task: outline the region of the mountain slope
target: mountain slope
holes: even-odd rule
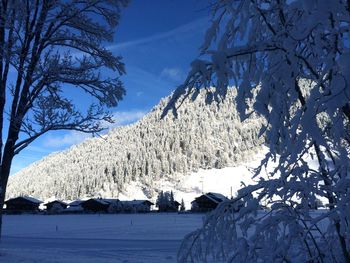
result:
[[[8,197],[24,194],[32,195],[42,199],[46,199],[53,196],[63,199],[73,199],[90,196],[99,196],[118,197],[125,193],[128,185],[137,183],[146,197],[153,198],[158,190],[160,180],[171,182],[180,186],[186,175],[199,169],[221,168],[236,165],[249,160],[253,154],[258,151],[262,142],[257,136],[261,125],[261,120],[253,117],[243,122],[239,120],[234,101],[235,91],[231,89],[226,99],[221,104],[213,103],[208,106],[205,102],[206,91],[202,91],[193,103],[187,98],[178,110],[178,115],[176,119],[170,114],[160,121],[160,117],[169,98],[164,99],[148,114],[138,122],[132,125],[115,128],[102,138],[95,138],[89,139],[64,151],[50,155],[22,170],[9,178]]]

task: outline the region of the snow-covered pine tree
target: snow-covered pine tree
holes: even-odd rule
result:
[[[182,211],[182,212],[186,210],[184,201],[182,198],[181,202],[180,211]]]
[[[165,210],[166,204],[166,199],[165,195],[163,191],[160,191],[157,197],[156,203],[156,207],[158,207],[158,211],[161,212],[163,212]]]
[[[178,208],[176,205],[173,193],[172,191],[167,191],[165,192],[161,191],[158,195],[156,203],[157,208],[158,206],[158,211],[161,212],[176,212]]]

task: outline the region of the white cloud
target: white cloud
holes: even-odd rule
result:
[[[63,135],[54,136],[49,134],[44,143],[44,147],[58,148],[62,148],[76,144],[81,142],[88,138],[91,138],[93,135],[76,131],[69,131]],[[105,128],[112,128],[129,124],[133,123],[137,121],[143,117],[148,112],[141,110],[133,110],[129,111],[118,111],[113,114],[113,118],[115,122],[111,124],[109,123],[105,123]]]
[[[163,78],[167,78],[174,81],[184,81],[185,75],[183,71],[181,69],[177,68],[164,68],[162,71],[160,76]]]
[[[79,143],[88,138],[91,137],[91,134],[88,134],[76,131],[70,131],[65,134],[61,136],[55,136],[49,135],[44,144],[44,146],[49,147],[60,148],[66,146],[68,146]]]
[[[51,150],[49,149],[38,146],[32,145],[28,145],[30,146],[26,147],[24,151],[27,152],[39,154],[47,154],[51,152]],[[21,151],[21,156],[23,155]]]
[[[110,126],[114,126],[112,127],[127,125],[135,122],[144,117],[147,112],[143,110],[131,110],[129,111],[118,111],[113,114],[113,115],[115,122]]]
[[[136,96],[139,97],[143,95],[145,93],[141,91],[137,91],[139,92],[136,92]]]

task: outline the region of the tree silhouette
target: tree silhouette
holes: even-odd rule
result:
[[[0,151],[0,206],[3,207],[7,184],[13,158],[37,138],[50,131],[57,130],[73,130],[90,133],[100,132],[103,128],[100,121],[112,122],[111,116],[105,108],[116,106],[124,95],[125,91],[118,76],[124,73],[124,66],[119,56],[114,56],[103,44],[113,41],[114,29],[118,22],[121,8],[127,5],[127,1],[123,0],[110,1],[106,0],[80,0],[59,1],[53,0],[39,1],[2,0],[0,4]],[[78,109],[66,94],[71,90],[79,90],[86,93],[94,98],[95,102],[90,105],[85,112]],[[102,69],[111,73],[115,77],[107,77],[101,73]],[[0,230],[2,223],[2,208],[0,214]]]

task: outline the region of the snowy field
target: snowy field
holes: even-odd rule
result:
[[[255,182],[252,178],[253,173],[251,169],[259,166],[261,161],[269,150],[267,147],[263,147],[261,151],[254,156],[254,160],[234,167],[227,167],[220,169],[199,169],[198,171],[183,175],[178,175],[179,179],[176,181],[166,178],[153,182],[156,189],[160,189],[164,191],[173,191],[176,200],[180,202],[183,198],[186,209],[191,209],[191,202],[203,192],[213,192],[220,193],[228,197],[232,195],[235,196],[238,190],[242,188],[242,182],[247,185],[251,184],[255,184]],[[148,199],[143,190],[144,186],[143,182],[130,182],[125,188],[124,192],[115,198],[122,200]],[[266,170],[261,171],[261,176],[266,178],[266,172],[274,170],[275,164],[271,162]],[[100,195],[107,198],[111,196],[110,194],[101,192]],[[44,201],[51,201],[56,198],[52,198]],[[151,201],[156,202],[156,196]]]
[[[178,214],[174,213],[164,214],[149,213],[151,214],[126,214],[104,215],[4,215],[3,236],[0,251],[0,262],[21,262],[25,263],[34,262],[120,262],[126,263],[151,262],[176,262],[176,255],[182,239],[186,234],[198,228],[202,225],[203,214]]]

